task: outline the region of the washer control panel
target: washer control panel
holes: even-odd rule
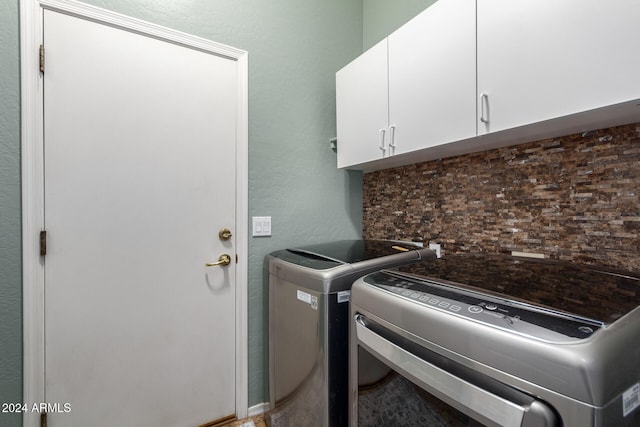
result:
[[[604,325],[599,322],[546,308],[508,299],[504,299],[448,284],[382,271],[364,276],[363,281],[368,284],[427,307],[514,332],[547,341],[562,342],[584,339],[589,337]]]

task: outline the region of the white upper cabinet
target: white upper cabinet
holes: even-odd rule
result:
[[[388,101],[387,40],[385,39],[364,53],[355,60],[336,73],[336,95],[338,168],[346,167],[382,158],[388,154]]]
[[[640,98],[640,36],[638,29],[640,18],[640,0],[477,0],[477,55],[479,135],[561,117]]]
[[[467,0],[440,0],[388,37],[389,43],[389,115],[391,154],[399,154],[476,136],[476,65],[475,2]]]
[[[469,137],[476,136],[475,65],[475,2],[467,0],[440,0],[385,39],[336,73],[337,144],[338,167],[351,167],[400,154]]]
[[[640,0],[440,0],[337,73],[336,77],[338,167],[371,170],[413,163],[640,121],[640,36],[637,31],[640,20]]]

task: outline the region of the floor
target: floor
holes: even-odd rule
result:
[[[481,425],[422,390],[403,377],[397,374],[393,374],[379,383],[380,385],[359,393],[358,420],[358,427],[378,427],[383,426],[406,427],[419,427],[423,426],[436,427],[476,427]]]
[[[263,417],[258,416],[256,417],[251,417],[246,419],[233,421],[216,427],[255,427],[267,427]]]

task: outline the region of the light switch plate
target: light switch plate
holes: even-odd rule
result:
[[[271,236],[271,216],[261,216],[259,217],[252,217],[253,226],[252,229],[252,234],[254,237]]]

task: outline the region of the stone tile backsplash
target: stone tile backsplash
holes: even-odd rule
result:
[[[640,273],[640,123],[637,123],[455,157],[368,173],[364,175],[364,238],[379,238],[441,243],[442,254],[467,252],[509,253],[513,251],[541,253],[550,258],[584,263],[605,265]]]

